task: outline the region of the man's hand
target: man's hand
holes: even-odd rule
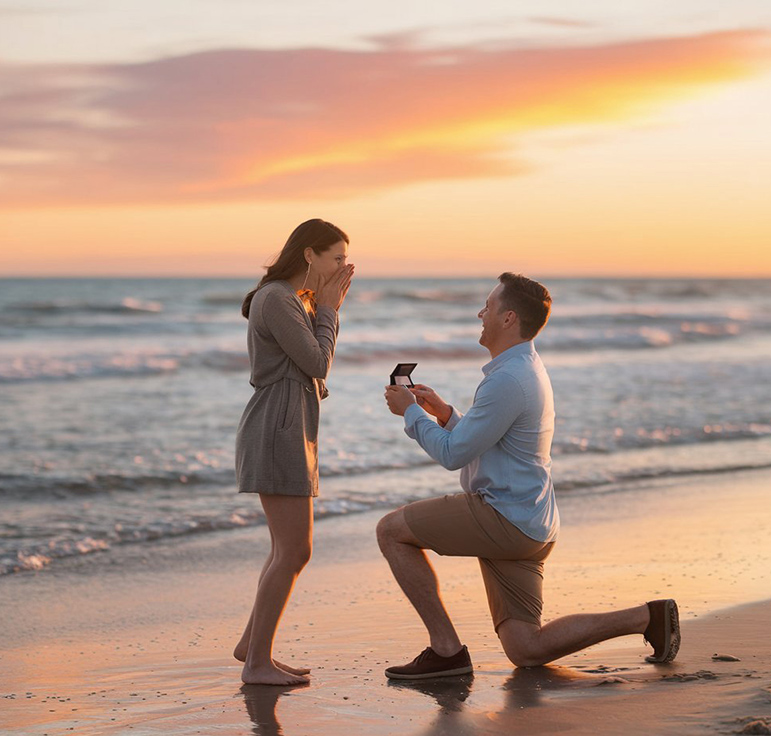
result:
[[[430,387],[422,384],[416,384],[411,391],[416,398],[419,405],[428,413],[436,417],[441,425],[444,426],[452,415],[452,407],[448,404]]]
[[[411,405],[417,403],[415,396],[411,392],[406,386],[390,385],[385,387],[385,393],[384,395],[390,411],[394,414],[399,416],[403,416],[407,408]]]

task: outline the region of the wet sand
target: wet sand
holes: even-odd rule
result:
[[[1,578],[0,731],[10,734],[333,734],[344,732],[367,734],[598,734],[771,733],[771,472],[756,471],[739,474],[662,479],[597,494],[562,494],[563,532],[546,570],[544,620],[569,613],[627,607],[655,597],[677,597],[685,634],[679,657],[671,666],[645,664],[646,647],[639,636],[621,638],[568,657],[549,667],[515,670],[502,654],[488,617],[476,560],[434,558],[447,606],[474,658],[475,674],[469,678],[392,685],[381,674],[386,665],[412,659],[427,643],[416,615],[403,598],[378,551],[373,531],[380,512],[328,519],[317,525],[314,560],[303,574],[279,632],[276,657],[313,668],[312,685],[292,689],[243,686],[231,652],[250,609],[259,568],[267,550],[267,529],[253,528],[132,547],[66,561],[48,570]],[[736,657],[739,661],[712,660],[715,654]]]

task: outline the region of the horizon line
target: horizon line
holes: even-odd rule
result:
[[[136,274],[80,274],[58,275],[0,274],[0,280],[165,280],[257,280],[251,277],[236,275],[186,275],[182,274],[158,275]],[[758,281],[771,280],[771,273],[760,275],[698,275],[678,273],[665,275],[657,274],[621,274],[541,275],[537,278],[555,280],[625,280],[629,281],[646,280],[681,280],[686,279],[704,281]],[[421,281],[432,280],[442,281],[451,280],[479,280],[487,278],[497,278],[497,275],[456,275],[448,274],[432,276],[423,276],[388,274],[380,276],[364,275],[358,276],[356,280],[380,280],[385,279]]]

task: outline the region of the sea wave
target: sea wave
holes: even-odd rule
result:
[[[163,304],[157,301],[145,300],[132,297],[126,297],[119,301],[113,302],[95,302],[72,300],[60,300],[12,303],[6,306],[5,310],[18,313],[49,314],[76,314],[80,313],[105,314],[161,313],[164,309]]]
[[[57,537],[46,542],[21,544],[5,544],[0,556],[0,575],[47,568],[55,560],[109,551],[117,545],[149,543],[177,537],[260,525],[265,523],[264,514],[259,510],[249,511],[240,509],[220,515],[215,513],[194,515],[187,518],[163,518],[148,522],[116,523],[108,530],[94,530],[86,536]],[[363,494],[350,495],[316,502],[313,515],[318,519],[368,511],[393,505],[393,501],[382,496],[368,497]]]
[[[0,361],[0,384],[15,383],[31,381],[53,381],[87,379],[127,376],[140,377],[176,372],[180,366],[179,360],[171,356],[124,352],[112,355],[91,356],[87,355],[53,356],[31,355],[17,357]]]
[[[188,487],[236,487],[235,469],[228,464],[224,467],[218,464],[202,465],[198,462],[196,467],[150,468],[143,472],[135,470],[69,475],[43,471],[28,473],[0,473],[0,498],[54,498],[85,497],[114,492],[141,493],[164,489],[180,489]],[[552,455],[556,463],[563,457],[585,456],[599,467],[615,463],[614,459],[630,451],[643,451],[655,448],[707,447],[716,443],[734,443],[750,440],[761,440],[771,437],[771,423],[759,422],[715,423],[697,427],[665,427],[624,431],[618,428],[607,437],[569,436],[553,444]],[[381,453],[346,453],[342,456],[331,452],[325,454],[322,449],[319,473],[323,479],[353,479],[380,473],[413,471],[436,465],[434,461],[421,453],[406,456],[401,454],[388,459]],[[560,481],[573,487],[577,479],[563,475]]]
[[[98,493],[117,491],[133,492],[174,487],[209,485],[231,485],[235,483],[235,470],[210,467],[200,471],[177,469],[165,471],[160,470],[144,474],[114,473],[94,473],[80,476],[42,473],[22,474],[0,473],[0,495],[26,498],[35,497],[49,497],[86,496]]]
[[[636,350],[669,348],[678,345],[724,340],[737,337],[743,333],[744,327],[733,323],[725,324],[693,321],[678,323],[672,326],[588,327],[561,328],[557,325],[538,336],[535,341],[540,352],[583,352],[599,350]],[[336,359],[348,363],[361,363],[396,358],[405,361],[407,355],[412,360],[425,359],[460,360],[485,356],[485,351],[478,345],[478,328],[470,327],[465,330],[467,336],[443,339],[432,329],[430,339],[418,335],[396,342],[379,342],[373,339],[357,340],[357,335],[345,335],[338,345]]]
[[[207,294],[201,297],[201,302],[206,305],[217,306],[240,307],[247,292],[222,293],[217,293]],[[238,311],[240,314],[240,309]]]
[[[220,512],[192,514],[170,518],[165,516],[147,520],[147,511],[143,512],[141,521],[125,521],[104,529],[95,528],[68,536],[63,533],[45,541],[5,539],[0,552],[0,575],[43,569],[64,558],[104,553],[119,545],[136,544],[147,544],[176,537],[231,530],[265,524],[264,516],[260,510],[239,508]],[[636,482],[668,477],[713,475],[771,468],[771,461],[759,459],[755,462],[735,463],[721,466],[685,465],[678,467],[640,466],[623,471],[580,474],[561,478],[557,486],[558,493],[585,491],[600,493],[614,491]],[[314,515],[319,520],[344,515],[364,513],[384,508],[391,508],[416,500],[436,495],[437,488],[419,488],[415,493],[393,492],[349,492],[326,498],[321,496],[314,504]],[[445,479],[454,485],[455,479],[449,476]]]
[[[234,348],[182,349],[163,351],[124,351],[113,354],[66,354],[53,355],[31,354],[0,358],[0,383],[92,379],[120,376],[142,377],[191,369],[204,368],[220,372],[249,372],[249,360],[245,347]],[[680,345],[720,341],[738,337],[750,328],[737,323],[724,323],[704,321],[684,321],[672,325],[654,326],[561,327],[557,324],[536,338],[537,348],[544,354],[551,352],[583,352],[601,350],[631,350],[662,349]],[[478,342],[479,329],[475,324],[443,332],[434,328],[416,327],[401,334],[380,334],[376,331],[353,330],[342,336],[336,349],[336,362],[346,364],[363,364],[387,360],[453,360],[486,359],[486,353]]]

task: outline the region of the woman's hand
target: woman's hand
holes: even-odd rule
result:
[[[349,264],[337,270],[318,290],[316,294],[316,304],[322,306],[329,306],[338,311],[341,307],[349,289],[355,268],[353,264]]]
[[[450,418],[452,414],[452,407],[448,404],[430,387],[422,384],[416,384],[410,390],[416,398],[418,404],[428,413],[436,417],[443,427]]]

